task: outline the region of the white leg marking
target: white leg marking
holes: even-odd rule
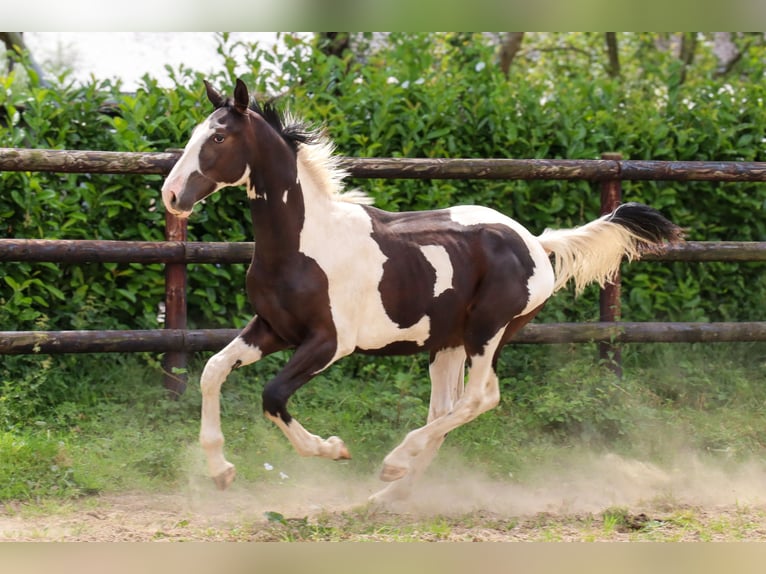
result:
[[[338,437],[332,436],[327,439],[323,439],[319,436],[309,432],[293,417],[288,425],[278,416],[274,416],[266,412],[266,417],[275,423],[283,432],[300,456],[318,456],[335,460],[351,458],[349,453],[343,441]]]
[[[381,476],[382,480],[398,480],[412,470],[415,457],[420,456],[423,451],[436,441],[442,440],[447,433],[472,420],[480,414],[496,406],[500,399],[498,379],[492,367],[493,356],[505,330],[505,325],[484,347],[482,354],[471,357],[472,363],[465,392],[456,403],[451,411],[444,415],[436,418],[425,426],[410,432],[400,444],[386,456]]]
[[[447,251],[443,246],[433,245],[426,245],[419,248],[436,272],[436,278],[434,286],[434,297],[438,297],[442,293],[453,287],[453,268]]]
[[[428,419],[428,423],[448,414],[461,397],[464,390],[465,362],[466,358],[464,349],[460,347],[445,350],[438,352],[429,367],[429,371],[432,385]],[[431,463],[445,439],[445,435],[441,435],[429,442],[420,454],[412,460],[411,470],[401,479],[392,482],[379,492],[370,497],[370,501],[377,504],[384,504],[406,498],[410,495],[413,485]]]
[[[202,399],[200,435],[200,443],[207,457],[208,467],[211,476],[215,478],[230,473],[233,479],[233,465],[224,459],[223,450],[224,438],[221,430],[220,415],[220,389],[231,370],[237,366],[243,366],[259,360],[262,356],[260,349],[247,344],[238,336],[222,350],[209,359],[204,368],[201,376],[200,387]]]
[[[464,390],[465,366],[466,356],[463,347],[456,347],[438,352],[429,367],[430,378],[432,383],[428,418],[429,423],[449,413],[463,394]]]

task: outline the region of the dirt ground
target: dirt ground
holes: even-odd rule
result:
[[[713,469],[692,456],[670,472],[643,462],[608,455],[593,457],[586,466],[561,473],[544,472],[534,485],[491,479],[466,468],[453,468],[447,475],[426,478],[409,502],[387,509],[371,508],[365,501],[381,484],[374,479],[350,481],[342,468],[308,464],[305,473],[287,473],[264,485],[237,481],[227,492],[218,492],[203,475],[191,474],[187,484],[175,492],[102,494],[64,502],[28,504],[13,503],[0,506],[0,541],[338,541],[617,541],[640,540],[766,541],[766,467],[758,462]]]
[[[546,513],[513,517],[488,511],[479,511],[462,516],[442,517],[432,523],[410,514],[392,513],[361,514],[325,511],[318,520],[304,514],[302,518],[286,518],[283,524],[271,522],[261,513],[252,513],[242,510],[229,513],[191,511],[182,496],[132,493],[104,496],[68,503],[48,515],[37,510],[30,513],[19,507],[6,509],[0,516],[0,541],[150,542],[155,541],[421,541],[482,542],[538,541],[766,541],[766,506],[742,508],[738,506],[707,508],[678,506],[670,507],[653,506],[626,513],[623,520],[610,527],[608,517],[598,513]],[[334,533],[324,537],[321,531]]]

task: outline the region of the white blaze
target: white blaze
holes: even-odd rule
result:
[[[199,158],[200,150],[203,144],[214,131],[210,118],[204,122],[198,125],[193,131],[190,139],[185,147],[182,155],[174,165],[164,182],[162,188],[163,200],[167,209],[169,206],[171,194],[177,197],[184,188],[187,180],[190,174],[199,171]]]
[[[168,175],[162,187],[163,198],[167,208],[171,191],[177,197],[184,189],[188,178],[193,172],[203,173],[200,167],[199,158],[202,147],[220,125],[209,117],[206,121],[198,125],[193,131],[189,141],[185,147],[183,153]],[[214,192],[226,186],[235,186],[249,184],[250,168],[246,165],[240,178],[234,182],[217,182]],[[257,196],[255,188],[247,185],[247,196],[253,199]]]

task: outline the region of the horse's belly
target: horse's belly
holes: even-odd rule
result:
[[[401,327],[389,317],[379,297],[365,298],[359,296],[333,302],[333,313],[338,341],[338,356],[342,356],[357,350],[374,352],[391,346],[412,348],[412,352],[423,347],[431,334],[431,321],[427,315],[422,315],[419,320],[405,327]]]
[[[414,324],[405,328],[401,328],[390,320],[387,316],[383,319],[379,317],[372,320],[366,321],[359,325],[356,347],[367,350],[381,349],[393,343],[410,342],[422,347],[430,336],[430,319],[425,315]]]

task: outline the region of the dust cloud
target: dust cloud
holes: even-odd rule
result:
[[[648,507],[688,505],[710,508],[766,504],[766,465],[760,462],[728,462],[693,453],[678,454],[668,468],[651,463],[627,458],[611,453],[576,453],[557,463],[554,468],[541,467],[526,475],[524,481],[491,477],[462,459],[454,452],[448,452],[445,460],[437,461],[416,487],[410,499],[394,503],[382,510],[413,516],[460,515],[476,512],[488,512],[500,516],[517,517],[548,513],[555,514],[598,513],[615,506],[638,510]],[[217,491],[207,476],[195,444],[190,447],[188,483],[179,494],[185,501],[186,510],[213,520],[262,521],[265,512],[276,512],[287,518],[313,517],[325,513],[351,511],[367,507],[367,498],[386,485],[374,476],[360,477],[350,464],[296,457],[286,472],[275,469],[264,483],[237,479],[225,493]],[[287,478],[277,479],[277,472],[282,472]]]
[[[671,468],[662,468],[655,464],[608,454],[582,454],[577,462],[571,461],[550,469],[542,468],[535,471],[533,477],[522,482],[496,480],[457,463],[453,463],[454,472],[427,480],[409,503],[412,511],[426,514],[463,513],[485,510],[496,514],[512,516],[532,515],[545,512],[554,514],[599,513],[611,507],[636,508],[663,505],[690,505],[710,508],[737,505],[756,505],[766,502],[766,466],[754,462],[719,466],[694,454],[679,455]]]

